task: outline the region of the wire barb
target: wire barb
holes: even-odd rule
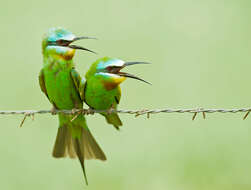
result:
[[[244,116],[243,119],[244,120],[247,118],[251,110],[248,110]]]
[[[195,112],[192,118],[193,122],[194,121],[198,113],[199,112]]]
[[[142,115],[147,114],[145,115],[164,113],[193,113],[194,120],[198,113],[202,113],[204,119],[206,116],[206,114],[211,113],[246,113],[243,119],[246,119],[250,112],[251,112],[251,108],[225,109],[204,109],[200,108],[190,109],[171,109],[167,108],[165,109],[152,109],[132,110],[117,110],[113,109],[107,110],[103,110],[83,109],[63,110],[16,110],[10,111],[0,110],[0,115],[25,115],[33,117],[37,114],[50,114],[54,113],[57,114],[61,113],[71,115],[75,115],[79,113],[83,115],[86,115],[98,113],[113,113],[128,114],[132,114],[136,116]]]
[[[204,113],[203,108],[197,108],[194,112],[194,114],[192,118],[192,120],[196,120],[195,119],[199,112],[200,114],[202,111],[203,118],[204,120],[206,116],[205,115],[205,111]]]
[[[25,114],[24,112],[24,117],[21,122],[19,126],[20,129],[23,125],[25,121],[28,116],[31,116],[32,121],[34,121],[34,113],[32,112],[26,112]]]
[[[26,113],[19,126],[20,129],[23,125],[25,120],[26,120],[27,116]]]
[[[148,111],[147,116],[148,120],[150,117],[150,113]]]

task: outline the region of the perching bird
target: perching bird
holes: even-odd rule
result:
[[[92,51],[77,45],[72,45],[72,42],[82,39],[91,39],[88,37],[77,37],[70,32],[62,28],[53,28],[44,36],[42,43],[43,63],[43,67],[40,72],[39,79],[40,87],[47,97],[53,106],[54,109],[64,109],[68,110],[75,109],[82,109],[83,105],[83,101],[81,98],[78,90],[81,82],[81,78],[74,68],[73,58],[76,49],[86,50],[92,52]],[[79,115],[75,120],[71,121],[74,116],[70,115],[65,115],[59,112],[59,127],[53,151],[53,156],[57,158],[68,156],[72,158],[77,156],[81,164],[86,183],[88,184],[85,170],[84,161],[87,159],[95,159],[106,160],[106,156],[95,140],[87,126],[86,121],[83,115]]]
[[[127,77],[136,79],[150,84],[150,83],[142,79],[131,74],[126,73],[119,71],[127,66],[131,65],[140,64],[148,64],[145,62],[125,62],[121,60],[112,58],[105,57],[100,59],[93,63],[88,71],[85,76],[86,80],[85,84],[80,86],[80,93],[82,98],[85,102],[91,109],[102,110],[116,109],[120,101],[121,95],[120,83],[124,81]],[[117,113],[100,113],[105,117],[107,122],[112,125],[117,129],[123,125]]]

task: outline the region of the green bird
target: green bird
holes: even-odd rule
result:
[[[44,36],[42,43],[43,63],[43,67],[40,72],[39,79],[40,87],[47,97],[53,106],[53,110],[57,109],[59,110],[83,109],[83,101],[80,96],[79,87],[81,84],[81,78],[74,68],[73,58],[76,50],[77,49],[93,52],[93,51],[77,45],[72,45],[72,42],[82,39],[91,39],[88,37],[77,37],[70,32],[62,28],[53,28]],[[87,159],[93,159],[106,160],[106,156],[95,140],[87,126],[85,118],[83,115],[79,115],[76,119],[72,121],[74,116],[61,113],[58,114],[59,120],[59,126],[55,143],[52,155],[57,158],[68,156],[72,158],[78,157],[83,171],[86,184],[88,184],[85,170],[84,161]]]
[[[125,62],[121,60],[113,58],[105,57],[100,59],[93,63],[88,71],[85,76],[86,80],[85,83],[82,79],[82,85],[80,85],[80,94],[85,103],[92,109],[101,110],[106,110],[117,109],[117,105],[119,104],[121,96],[121,91],[120,84],[127,78],[131,78],[139,80],[144,82],[150,84],[150,83],[138,77],[128,73],[122,72],[120,70],[127,66],[138,64],[149,64],[145,62]],[[119,130],[119,127],[123,125],[117,113],[101,113],[105,118],[107,122],[112,125]]]

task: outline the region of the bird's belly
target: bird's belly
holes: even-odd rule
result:
[[[87,86],[87,93],[85,93],[85,102],[91,107],[95,109],[102,110],[108,109],[112,107],[115,103],[116,104],[115,96],[116,92],[116,89],[108,91],[102,89],[94,88],[88,88]]]

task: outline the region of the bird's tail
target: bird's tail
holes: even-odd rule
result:
[[[58,129],[57,137],[55,143],[54,148],[52,153],[54,157],[59,158],[64,157],[68,155],[69,157],[74,158],[77,156],[81,164],[81,165],[84,175],[87,184],[86,172],[85,174],[84,160],[88,159],[93,159],[106,160],[106,157],[104,153],[95,140],[87,126],[86,123],[84,116],[80,115],[79,114],[78,118],[71,122],[72,117],[60,114],[59,116],[60,126]]]
[[[104,115],[106,119],[107,123],[112,124],[118,131],[119,129],[119,127],[122,126],[122,122],[119,117],[117,113],[112,113],[110,114],[105,113],[101,114]]]
[[[73,144],[73,139],[72,139],[70,131],[67,125],[63,125],[58,128],[58,130],[56,140],[54,145],[53,152],[52,153],[53,157],[57,158],[61,158],[67,156],[67,155],[71,158],[75,158],[76,156],[75,150]]]

